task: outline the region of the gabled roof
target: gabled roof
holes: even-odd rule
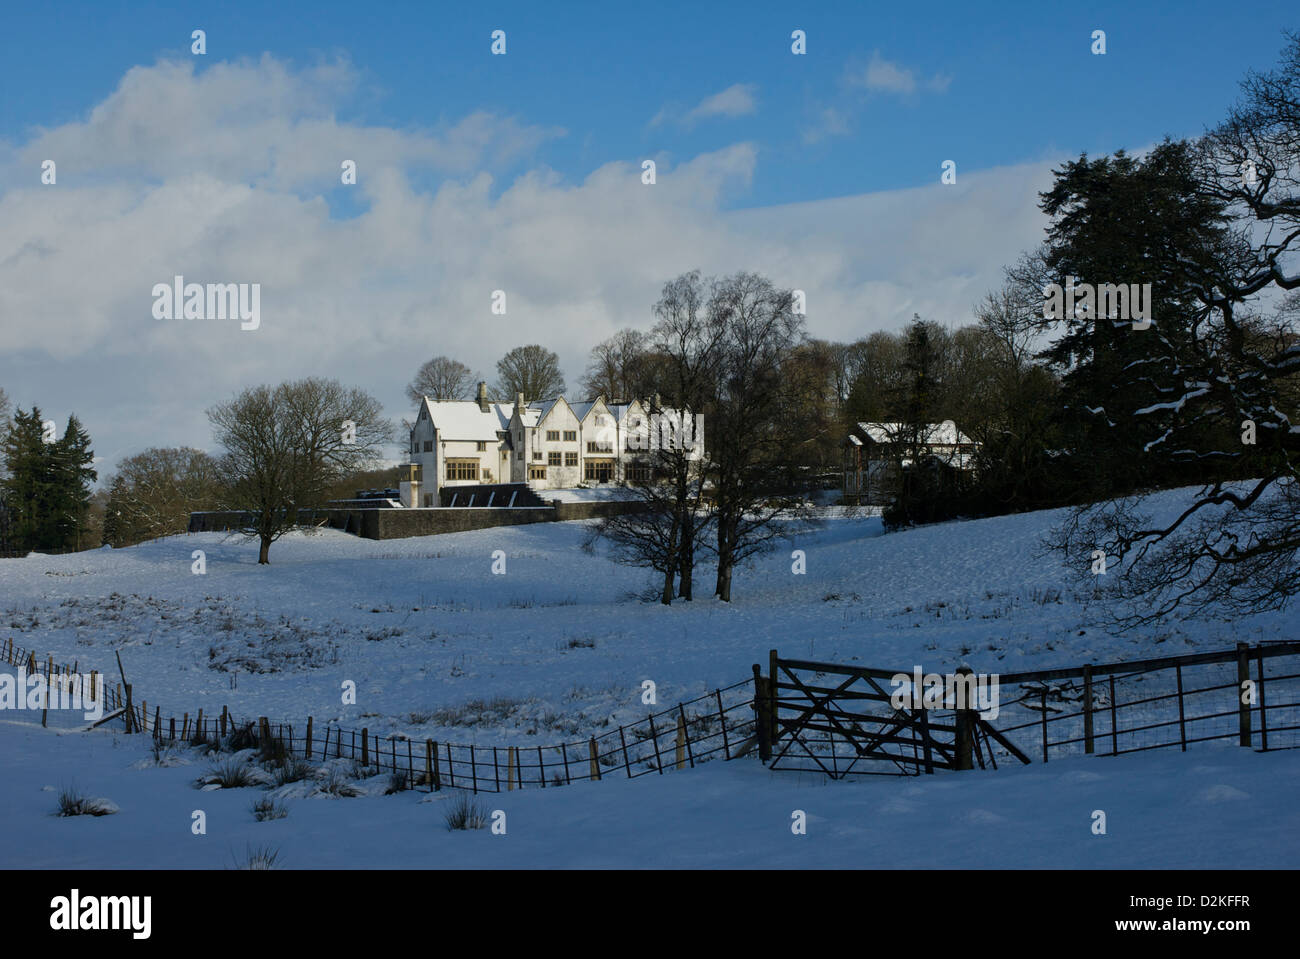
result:
[[[940,423],[927,424],[923,429],[920,440],[928,445],[973,445],[973,441],[959,430],[953,420],[946,420]],[[895,422],[858,422],[856,427],[861,434],[878,444],[893,444],[906,428],[906,424]]]
[[[442,439],[499,442],[498,431],[508,430],[513,407],[507,404],[490,403],[485,413],[476,401],[434,401],[425,396],[423,403],[430,419]]]

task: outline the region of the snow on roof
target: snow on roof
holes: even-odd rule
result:
[[[470,440],[496,442],[498,431],[508,430],[513,406],[499,403],[490,403],[485,413],[475,401],[432,401],[426,397],[424,401],[428,409],[430,419],[442,438],[449,440]]]
[[[946,445],[973,444],[972,440],[960,431],[953,420],[946,420],[940,423],[927,424],[921,437],[922,441],[930,445]],[[856,427],[875,443],[889,444],[895,442],[906,428],[905,424],[894,422],[879,422],[875,423],[859,422]]]

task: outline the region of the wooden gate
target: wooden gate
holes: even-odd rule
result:
[[[889,670],[779,658],[771,651],[769,677],[761,677],[758,665],[754,665],[761,755],[773,769],[816,771],[836,779],[852,775],[916,775],[940,769],[970,769],[992,761],[991,738],[1025,764],[1030,758],[971,710],[898,707],[891,700],[890,681],[899,674]]]

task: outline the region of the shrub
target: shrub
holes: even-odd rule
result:
[[[302,760],[290,759],[276,769],[274,775],[274,780],[277,788],[291,783],[305,780],[313,776],[314,770],[310,764]]]
[[[288,809],[282,802],[266,795],[252,804],[252,812],[255,820],[259,822],[287,818],[288,814]]]
[[[330,768],[327,774],[317,788],[318,792],[336,797],[355,797],[361,795],[361,791],[353,785],[346,774],[339,767],[335,766]]]
[[[235,868],[242,870],[250,870],[257,871],[274,869],[279,856],[279,850],[268,846],[261,846],[257,847],[249,847],[242,862],[236,862]]]
[[[448,830],[483,829],[487,823],[487,817],[485,811],[470,794],[462,792],[451,804],[445,815]]]
[[[64,817],[87,815],[96,817],[114,814],[119,811],[118,807],[108,799],[82,796],[74,787],[66,787],[59,792],[58,799],[58,807],[55,814]]]
[[[254,785],[254,776],[248,763],[240,759],[229,758],[211,767],[203,780],[207,783],[217,783],[223,788],[240,788]]]

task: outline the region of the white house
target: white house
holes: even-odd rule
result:
[[[512,404],[488,401],[485,383],[479,383],[475,401],[438,401],[422,398],[410,436],[410,475],[402,484],[402,503],[408,506],[438,506],[440,489],[445,486],[523,482],[536,489],[570,488],[582,484],[609,484],[631,482],[648,476],[650,452],[659,447],[681,445],[694,460],[703,456],[703,417],[683,417],[678,411],[661,407],[657,399],[610,405],[603,397],[571,404],[563,397],[529,404],[520,393]]]
[[[899,457],[899,446],[906,448],[914,442],[907,424],[884,422],[859,422],[850,432],[844,444],[843,491],[847,498],[870,500],[887,482],[887,472],[897,465],[912,466],[910,455]],[[967,471],[974,469],[978,445],[958,429],[954,421],[946,420],[940,423],[926,424],[919,429],[915,441],[924,459],[934,460],[953,469]]]

